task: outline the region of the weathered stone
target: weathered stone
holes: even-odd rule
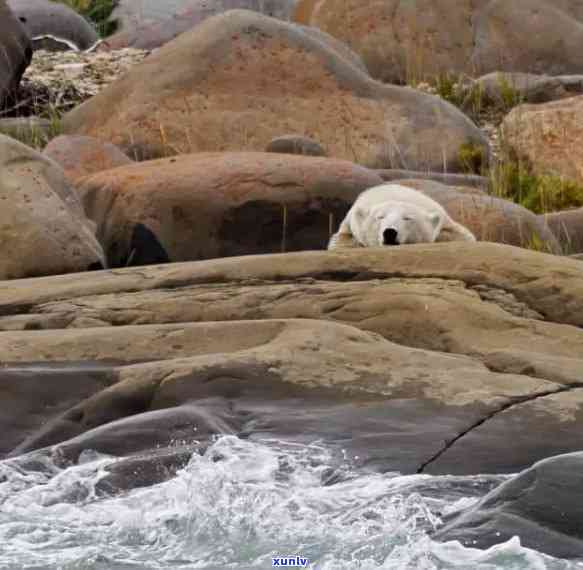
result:
[[[470,143],[488,154],[486,137],[459,110],[442,100],[412,89],[382,85],[374,81],[328,43],[301,27],[247,11],[235,10],[209,19],[158,50],[123,78],[65,116],[64,125],[67,132],[85,134],[116,144],[131,156],[136,152],[143,158],[202,151],[253,150],[263,151],[273,138],[287,132],[301,133],[320,142],[330,156],[349,159],[370,167],[440,170],[445,163],[451,172],[461,168],[460,147]]]
[[[201,153],[140,163],[100,173],[79,181],[77,188],[87,214],[98,226],[97,234],[107,253],[109,263],[113,266],[136,265],[166,261],[183,261],[248,254],[326,248],[332,225],[342,219],[359,192],[382,182],[373,172],[348,162],[339,160],[266,153]]]
[[[32,49],[30,41],[27,37],[22,25],[12,12],[6,2],[6,0],[0,0],[0,47],[2,54],[0,61],[0,109],[4,106],[7,98],[17,87],[22,76],[32,57]]]
[[[163,3],[158,0],[119,0],[111,15],[110,20],[118,23],[119,26],[123,28],[136,26],[146,22],[155,22],[164,20],[188,8],[193,2],[193,0],[165,0]]]
[[[502,131],[505,143],[512,155],[526,162],[536,174],[551,174],[581,183],[583,182],[583,129],[578,118],[583,111],[583,95],[557,101],[536,105],[524,104],[513,109],[505,118],[502,124]]]
[[[105,263],[103,252],[94,235],[94,227],[85,216],[81,204],[67,183],[62,170],[54,163],[34,150],[8,137],[0,135],[0,235],[2,254],[0,261],[0,279],[9,279],[86,270],[90,268],[101,268]]]
[[[562,211],[539,216],[550,228],[559,241],[566,253],[575,254],[583,254],[583,208]]]
[[[71,8],[65,4],[48,0],[7,0],[14,13],[23,25],[31,39],[39,42],[35,48],[46,49],[52,46],[58,49],[87,49],[97,42],[99,38],[93,27],[81,16]],[[48,36],[60,41],[56,43],[42,43],[43,36]]]
[[[104,143],[94,138],[80,135],[61,135],[51,140],[48,145],[44,148],[43,153],[61,166],[67,178],[72,182],[84,176],[132,163],[133,161],[119,149],[110,143]]]
[[[0,416],[15,425],[1,447],[15,454],[57,444],[50,454],[73,461],[84,448],[124,455],[168,446],[174,436],[185,450],[217,433],[235,433],[250,438],[267,436],[304,443],[315,440],[342,447],[370,467],[411,472],[475,473],[516,471],[547,455],[580,449],[583,442],[576,427],[583,404],[579,397],[583,338],[583,266],[577,261],[489,243],[448,243],[345,252],[316,252],[239,258],[17,281],[0,287],[0,343],[2,405],[26,414],[21,423],[8,413]],[[51,365],[70,370],[69,376],[79,375],[79,391],[72,391],[66,407],[47,408],[49,391],[42,392],[34,406],[45,411],[37,417],[29,413],[30,392],[15,375],[16,370],[32,379],[28,387],[46,386]],[[78,362],[109,367],[104,388],[86,380]],[[525,426],[511,448],[504,444],[517,423]],[[168,470],[146,472],[145,481],[166,477]],[[181,460],[168,458],[170,473]],[[128,486],[122,470],[118,484]],[[22,331],[29,327],[52,330]]]
[[[571,453],[543,460],[523,472],[517,477],[501,485],[468,510],[449,516],[450,521],[434,537],[443,540],[458,540],[471,547],[486,548],[506,541],[515,536],[519,537],[523,546],[559,558],[583,558],[583,534],[581,524],[583,517],[582,503],[579,498],[583,482],[583,453]],[[515,431],[512,439],[523,434]]]
[[[111,49],[117,49],[125,47],[133,47],[143,49],[154,49],[163,45],[183,33],[191,29],[208,18],[235,9],[242,9],[254,11],[283,20],[289,20],[296,0],[215,0],[211,3],[206,0],[184,0],[181,6],[158,2],[149,9],[145,10],[141,0],[139,4],[127,2],[120,3],[114,10],[111,18],[121,25],[121,30],[104,42],[103,47]]]
[[[15,448],[14,455],[71,439],[59,446],[59,454],[75,461],[80,451],[87,448],[116,456],[169,445],[174,437],[185,444],[194,440],[203,441],[210,435],[246,433],[261,438],[267,431],[288,441],[318,436],[333,445],[342,441],[349,453],[359,454],[368,447],[366,461],[386,469],[416,471],[423,460],[439,452],[443,441],[515,397],[535,397],[539,392],[560,389],[553,383],[518,375],[493,374],[477,360],[404,347],[346,325],[305,320],[265,321],[147,327],[121,327],[113,333],[131,351],[126,357],[163,358],[155,362],[117,368],[115,383],[46,422],[38,432]],[[65,359],[73,361],[88,350],[100,352],[99,359],[119,353],[107,329],[86,329],[78,349],[70,330],[62,340],[72,348]],[[404,418],[415,416],[414,428],[394,437],[390,449],[381,445],[388,432],[396,433]],[[0,334],[0,346],[6,341],[14,346],[30,344],[35,333],[21,333],[16,341]],[[359,427],[354,426],[352,442],[346,442],[342,431],[358,420]],[[42,332],[39,348],[59,344]],[[214,339],[200,347],[198,340],[209,332]],[[175,359],[164,351],[170,341],[174,346]],[[45,352],[45,358],[62,358]],[[431,370],[431,382],[427,382],[427,370]],[[412,434],[424,434],[412,442]],[[132,339],[142,348],[133,349]],[[304,411],[298,416],[298,401]],[[412,405],[403,407],[403,401],[411,401]],[[309,414],[312,407],[320,412]]]
[[[406,81],[435,76],[441,73],[481,75],[498,70],[548,74],[553,75],[581,73],[582,63],[580,46],[583,39],[582,17],[580,3],[566,0],[455,0],[424,0],[413,2],[398,0],[300,0],[295,13],[295,21],[318,27],[344,41],[363,57],[369,70],[374,77],[389,81]]]
[[[535,75],[537,74],[515,72],[511,73],[493,72],[479,78],[474,82],[468,83],[468,88],[473,90],[480,89],[483,97],[489,102],[505,106],[510,106],[519,103],[542,103],[561,99],[583,93],[583,75],[561,76]]]

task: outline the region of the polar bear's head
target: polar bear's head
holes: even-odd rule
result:
[[[388,200],[369,208],[357,205],[351,220],[351,231],[358,242],[369,247],[434,242],[439,234],[444,221],[442,213],[435,211],[429,211],[410,203]]]

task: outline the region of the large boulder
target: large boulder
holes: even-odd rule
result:
[[[189,0],[181,2],[181,10],[175,13],[170,10],[177,7],[172,4],[156,2],[152,10],[145,10],[141,0],[139,4],[122,0],[114,10],[111,18],[121,23],[121,30],[103,44],[111,49],[130,47],[142,49],[153,49],[161,46],[210,17],[234,9],[242,9],[255,11],[273,17],[284,20],[290,20],[296,0],[215,0],[211,3],[207,0]]]
[[[2,56],[0,58],[0,109],[4,106],[6,99],[16,88],[26,68],[31,61],[32,53],[31,43],[18,19],[13,14],[5,0],[0,0],[0,48]]]
[[[52,161],[26,146],[8,137],[0,135],[0,242],[2,246],[2,255],[0,259],[0,279],[11,279],[79,271],[101,267],[105,264],[103,252],[94,235],[94,227],[85,216],[80,202],[68,184],[61,169]]]
[[[80,15],[67,5],[49,0],[8,0],[8,4],[14,13],[23,24],[28,34],[38,48],[50,48],[55,45],[59,49],[87,49],[96,43],[99,38],[93,27]],[[43,38],[49,38],[49,43],[45,42]]]
[[[374,81],[331,45],[301,27],[248,11],[235,10],[209,19],[161,48],[122,78],[64,117],[64,127],[68,133],[87,134],[118,145],[132,157],[135,151],[145,159],[190,152],[240,150],[264,150],[272,139],[291,132],[317,139],[331,156],[349,159],[370,167],[400,167],[423,170],[441,170],[445,166],[451,171],[461,168],[460,150],[471,144],[488,159],[488,144],[480,130],[457,109],[440,99],[411,89],[384,85]]]
[[[479,240],[510,244],[522,247],[536,249],[558,254],[563,251],[556,236],[545,221],[527,209],[513,202],[493,196],[474,188],[449,186],[430,180],[399,180],[398,183],[420,190],[441,204],[453,219],[469,228]],[[447,236],[443,235],[439,239],[447,241]]]
[[[510,152],[530,166],[536,174],[551,174],[583,184],[583,130],[579,118],[583,112],[583,96],[576,96],[561,100],[537,105],[525,104],[514,108],[505,118],[502,124],[503,138]]]
[[[83,448],[121,455],[168,450],[174,435],[188,447],[218,432],[335,445],[372,467],[384,470],[453,474],[515,472],[548,455],[580,449],[583,441],[578,425],[583,405],[580,383],[583,312],[583,265],[578,261],[487,243],[451,243],[344,252],[310,252],[237,258],[54,277],[0,285],[0,371],[2,452],[15,454],[57,444],[55,456],[75,461]],[[513,433],[513,446],[507,446],[508,433]]]
[[[581,73],[583,62],[581,47],[583,40],[583,17],[580,3],[566,0],[457,0],[422,0],[414,2],[402,0],[300,0],[295,13],[296,21],[317,27],[348,43],[364,59],[372,76],[389,81],[412,81],[442,73],[484,74],[494,71],[517,71],[555,75]]]
[[[144,162],[99,173],[78,181],[77,190],[87,214],[97,225],[97,234],[106,251],[111,266],[137,265],[166,261],[183,261],[249,254],[326,248],[331,231],[342,219],[360,192],[383,181],[374,173],[348,161],[268,153],[200,153]]]
[[[433,537],[443,540],[458,540],[467,546],[485,548],[504,542],[515,536],[519,537],[522,545],[557,558],[583,558],[583,503],[580,496],[583,485],[583,452],[557,456],[538,462],[515,478],[501,485],[469,509],[450,515],[447,524]]]

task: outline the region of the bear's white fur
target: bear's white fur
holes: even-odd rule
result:
[[[341,224],[337,233],[333,235],[328,244],[328,249],[335,249],[357,247],[371,247],[387,245],[396,245],[442,241],[476,241],[475,237],[467,228],[451,219],[443,207],[436,201],[416,190],[397,184],[384,184],[369,189],[360,194]]]

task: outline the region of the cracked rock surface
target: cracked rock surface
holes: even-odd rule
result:
[[[0,454],[16,456],[26,452],[55,454],[73,461],[85,447],[106,453],[179,464],[159,450],[200,444],[213,434],[232,433],[251,438],[277,437],[304,442],[318,439],[347,450],[367,466],[384,471],[463,474],[516,472],[547,456],[581,449],[583,441],[579,426],[583,404],[583,266],[578,261],[485,242],[463,245],[448,243],[343,252],[310,252],[242,257],[39,278],[0,284]],[[172,474],[166,467],[153,473]]]

